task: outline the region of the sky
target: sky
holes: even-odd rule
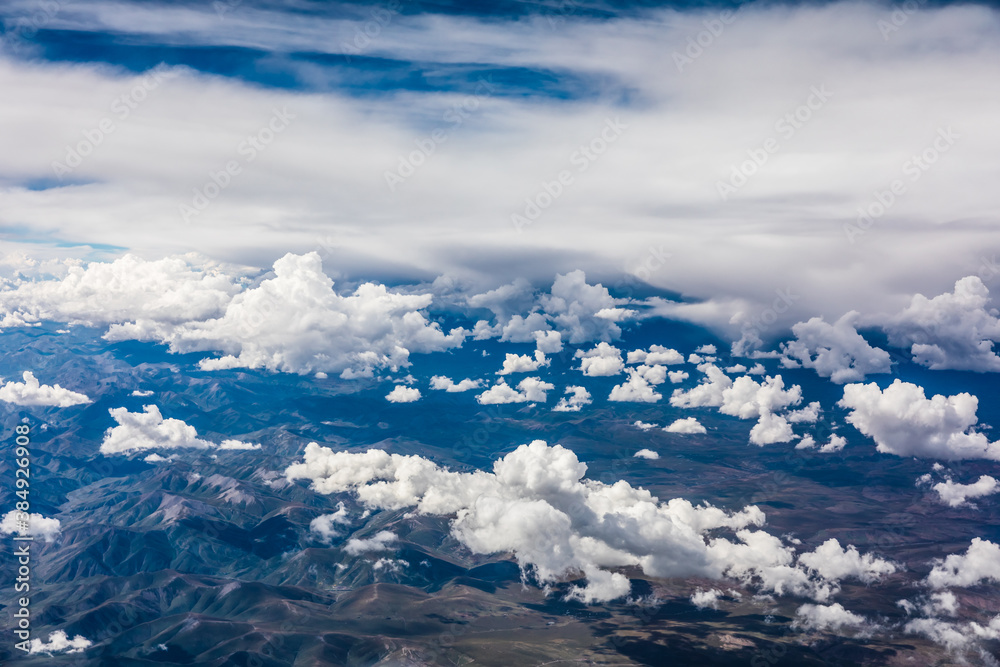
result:
[[[735,314],[764,310],[783,291],[795,295],[786,324],[820,314],[832,320],[849,311],[890,312],[907,304],[914,293],[943,294],[961,277],[979,274],[989,287],[997,284],[994,235],[1000,86],[996,11],[982,4],[908,7],[850,3],[636,6],[485,4],[468,9],[392,1],[380,4],[168,3],[5,2],[0,82],[11,94],[0,100],[4,153],[0,158],[0,228],[7,251],[38,257],[113,258],[127,251],[149,259],[195,251],[216,260],[266,268],[287,252],[321,251],[333,277],[404,282],[430,281],[440,276],[485,289],[522,277],[538,285],[575,268],[612,284],[629,274],[658,291],[685,297],[680,315],[724,331]]]

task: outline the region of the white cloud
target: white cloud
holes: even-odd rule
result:
[[[632,456],[635,458],[640,458],[652,460],[658,460],[661,456],[656,452],[649,449],[640,449]]]
[[[973,539],[965,554],[953,554],[936,562],[926,581],[928,585],[935,589],[950,587],[965,587],[974,586],[983,581],[1000,582],[1000,545],[977,537]]]
[[[343,548],[346,553],[353,556],[357,556],[364,553],[384,551],[391,549],[391,545],[397,541],[398,537],[390,531],[381,531],[370,538],[365,539],[355,538],[348,540],[345,544]]]
[[[956,483],[950,480],[936,484],[932,487],[937,493],[941,501],[951,507],[959,507],[965,505],[969,499],[988,496],[993,494],[1000,493],[1000,482],[991,476],[983,475],[976,482],[968,484]]]
[[[688,373],[684,371],[669,371],[668,375],[670,382],[676,384],[681,382],[689,377]]]
[[[747,367],[742,364],[738,364],[725,368],[725,372],[728,374],[745,374],[747,371]]]
[[[650,403],[657,402],[662,398],[662,394],[658,393],[639,370],[631,368],[626,368],[628,379],[624,382],[612,388],[608,398],[612,402],[641,402]]]
[[[977,422],[978,399],[967,392],[948,397],[936,395],[927,400],[922,387],[897,380],[883,391],[875,384],[852,384],[844,386],[844,398],[837,404],[853,411],[845,418],[862,433],[874,439],[880,452],[898,455],[953,460],[978,458],[1000,460],[1000,443],[990,443],[984,434],[970,430]]]
[[[664,365],[680,364],[684,362],[684,357],[677,350],[654,344],[649,347],[648,351],[643,349],[634,350],[627,352],[627,363],[631,364]]]
[[[826,631],[837,631],[846,627],[854,628],[861,627],[865,624],[865,618],[846,610],[839,602],[831,605],[823,605],[805,604],[797,609],[794,626],[811,630]]]
[[[453,472],[419,456],[406,456],[373,449],[363,453],[339,452],[311,443],[306,447],[303,460],[285,470],[288,480],[310,479],[314,490],[325,494],[353,492],[365,507],[392,510],[414,507],[418,514],[452,516],[451,535],[476,554],[512,552],[522,568],[543,584],[574,574],[583,574],[588,584],[569,595],[589,603],[628,595],[630,585],[618,568],[639,567],[646,575],[658,578],[700,576],[718,579],[728,575],[746,583],[758,580],[762,589],[827,598],[836,587],[823,576],[845,574],[828,568],[814,572],[794,564],[794,550],[776,537],[750,527],[763,525],[765,515],[753,505],[735,513],[678,499],[662,502],[647,491],[622,481],[610,485],[584,478],[587,468],[571,450],[537,441],[519,447],[494,463],[492,471]],[[735,532],[735,542],[714,532],[723,526]]]
[[[715,355],[717,351],[716,345],[710,344],[704,344],[695,349],[695,353],[705,355]]]
[[[723,392],[733,386],[733,381],[716,366],[712,364],[706,364],[698,368],[706,375],[698,385],[687,391],[675,389],[670,399],[670,404],[675,407],[689,408],[700,407],[720,407],[724,404]]]
[[[555,354],[561,352],[563,348],[562,337],[560,331],[536,331],[534,335],[538,352],[549,354]]]
[[[861,555],[853,545],[842,547],[837,539],[831,538],[811,552],[802,554],[799,558],[799,563],[827,580],[836,581],[846,578],[855,578],[867,584],[874,583],[883,577],[896,572],[898,568],[892,563],[868,554]]]
[[[36,638],[31,640],[29,652],[31,654],[44,653],[48,654],[63,653],[72,654],[81,652],[93,645],[93,642],[80,635],[76,635],[71,640],[65,631],[60,630],[50,633],[48,643]]]
[[[786,390],[781,375],[772,377],[768,375],[762,384],[747,376],[741,376],[721,392],[722,403],[719,409],[721,413],[745,419],[761,416],[798,404],[802,399],[802,391],[798,385],[793,385]]]
[[[815,423],[818,419],[819,415],[822,411],[821,406],[819,402],[811,402],[805,407],[798,410],[788,412],[785,416],[788,421],[792,423]]]
[[[641,430],[645,431],[657,428],[657,424],[642,422],[641,420],[637,420],[632,425]]]
[[[89,403],[92,400],[85,395],[62,387],[58,384],[54,385],[41,385],[31,371],[25,371],[22,376],[24,381],[20,383],[9,381],[0,388],[0,400],[22,406],[45,406],[66,407]]]
[[[909,346],[915,362],[933,369],[945,369],[1000,372],[1000,357],[993,351],[993,343],[1000,340],[1000,322],[995,311],[988,311],[989,291],[979,277],[969,276],[955,282],[954,291],[929,299],[917,293],[907,308],[884,322],[883,327],[889,335],[890,343],[897,346]]]
[[[347,517],[347,511],[343,502],[339,502],[337,511],[333,513],[321,515],[313,519],[310,523],[310,531],[319,535],[322,540],[329,542],[332,538],[340,535],[339,531],[336,530],[335,525],[340,524],[340,525],[347,524],[351,521]]]
[[[416,388],[399,385],[394,388],[385,398],[390,402],[397,403],[409,403],[414,402],[420,399],[421,395],[420,391]]]
[[[749,434],[750,443],[760,446],[771,444],[788,442],[794,439],[794,434],[789,423],[783,416],[768,412],[763,412]]]
[[[594,340],[607,342],[619,338],[622,329],[614,322],[633,316],[634,312],[617,308],[617,302],[602,284],[588,285],[584,271],[576,270],[563,275],[557,275],[548,295],[542,295],[539,300],[543,311],[551,318],[556,328],[567,335],[569,344],[574,345]]]
[[[705,428],[695,417],[689,417],[676,420],[662,430],[673,433],[694,434],[703,434],[707,433]]]
[[[146,405],[143,413],[131,413],[125,407],[110,409],[109,412],[118,425],[107,430],[99,451],[105,455],[126,454],[147,449],[165,449],[182,448],[205,449],[259,449],[260,445],[247,443],[235,440],[225,440],[219,445],[198,438],[195,428],[178,419],[170,418],[164,419],[157,405]]]
[[[29,535],[33,537],[42,538],[47,542],[52,542],[58,537],[61,531],[61,523],[59,519],[46,517],[38,513],[29,513],[26,524],[22,522],[25,513],[15,510],[6,513],[0,521],[0,533],[8,534]]]
[[[154,392],[151,390],[133,390],[130,395],[136,397],[147,397],[152,396]]]
[[[481,404],[499,404],[533,402],[547,402],[547,392],[554,389],[554,385],[533,377],[528,377],[519,382],[516,390],[507,385],[505,381],[501,380],[475,398]]]
[[[714,609],[718,609],[718,600],[723,594],[722,590],[714,589],[707,590],[697,589],[690,598],[691,603],[700,609],[710,608]]]
[[[762,375],[766,374],[766,369],[761,363],[757,363],[747,371],[747,375]]]
[[[586,376],[610,376],[620,374],[624,366],[620,351],[606,342],[602,342],[586,353],[579,349],[575,356],[581,359],[581,365],[580,369]]]
[[[843,450],[847,443],[846,438],[832,433],[828,442],[819,447],[819,453],[835,453]]]
[[[484,382],[480,379],[473,380],[466,378],[455,384],[450,378],[443,376],[433,376],[430,380],[430,387],[434,390],[443,390],[450,393],[463,392],[481,387]]]
[[[552,411],[561,412],[578,412],[582,407],[591,403],[592,399],[591,395],[585,387],[579,386],[570,386],[566,388],[565,393],[571,396],[561,398]]]
[[[800,322],[791,327],[796,339],[782,345],[782,363],[789,367],[802,366],[813,369],[822,377],[826,377],[839,384],[863,380],[867,374],[887,373],[891,371],[890,355],[884,350],[872,347],[855,329],[860,316],[857,311],[850,311],[831,325],[824,321],[822,317],[815,317],[805,322]]]
[[[502,369],[495,374],[499,375],[504,375],[515,373],[533,372],[542,367],[550,365],[550,362],[540,350],[536,350],[533,358],[528,355],[520,355],[507,353]]]

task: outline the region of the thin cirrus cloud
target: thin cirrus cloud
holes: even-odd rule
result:
[[[397,16],[365,54],[413,62],[467,62],[559,72],[589,83],[593,94],[552,97],[452,90],[387,90],[367,98],[336,89],[280,89],[182,68],[172,68],[125,120],[115,117],[110,105],[142,83],[134,74],[84,63],[0,59],[0,86],[20,92],[4,99],[0,169],[8,177],[0,212],[29,230],[19,240],[106,244],[160,256],[197,248],[213,257],[264,267],[281,255],[273,248],[305,252],[328,240],[343,272],[392,271],[420,278],[443,271],[494,286],[504,270],[538,280],[585,265],[599,278],[644,266],[652,248],[663,261],[643,279],[697,299],[664,306],[670,313],[728,330],[735,314],[756,321],[779,289],[795,294],[786,323],[821,314],[831,320],[850,310],[890,312],[906,303],[895,287],[903,280],[915,291],[939,294],[958,278],[980,272],[996,247],[984,223],[998,212],[996,193],[984,179],[1000,144],[994,119],[1000,93],[997,14],[987,7],[955,6],[918,11],[887,41],[879,32],[880,7],[839,4],[787,8],[747,7],[703,55],[679,72],[671,54],[702,28],[703,12],[650,11],[642,20],[569,17],[558,32],[538,22]],[[117,13],[106,5],[53,18],[52,28],[125,31],[147,41],[213,44],[252,43],[265,51],[314,46],[322,30],[301,18],[266,15],[249,6],[221,20],[210,11],[178,13],[153,31],[135,8]],[[609,118],[627,126],[620,137],[519,234],[510,222],[569,162],[574,152],[597,136]],[[54,177],[52,166],[107,116],[116,126],[61,186],[33,189],[22,184]],[[241,161],[242,170],[180,236],[161,233],[180,224],[178,210],[231,160]],[[719,201],[716,185],[771,135],[782,147],[726,202]],[[449,137],[392,193],[385,178],[440,124]],[[897,178],[907,189],[853,244],[843,230]],[[276,109],[294,116],[285,130],[249,163],[237,151],[241,143],[267,125]],[[830,100],[787,139],[774,126],[806,100],[814,86],[826,86]],[[904,165],[933,145],[939,129],[950,127],[959,138],[913,181]],[[449,108],[473,96],[476,109],[459,126],[442,119]],[[778,283],[760,265],[781,265],[789,279]],[[966,71],[980,83],[973,91],[951,76]],[[749,71],[771,71],[766,84],[743,75]],[[747,254],[747,228],[761,241]],[[516,261],[526,250],[545,262]],[[58,105],[47,97],[50,90],[60,90]]]

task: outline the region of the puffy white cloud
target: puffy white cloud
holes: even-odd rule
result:
[[[753,505],[733,514],[708,505],[695,506],[682,498],[662,502],[647,491],[620,481],[612,485],[584,479],[587,468],[571,450],[537,441],[519,447],[494,463],[492,471],[452,472],[420,456],[393,454],[374,449],[363,453],[337,452],[312,442],[306,448],[302,460],[285,470],[288,480],[309,479],[314,490],[322,494],[353,492],[365,507],[397,510],[412,506],[419,514],[452,516],[451,534],[475,554],[512,552],[520,565],[543,584],[581,573],[588,583],[570,594],[586,602],[610,599],[628,594],[628,579],[615,569],[638,566],[648,577],[735,577],[745,582],[758,581],[765,590],[812,595],[824,599],[834,589],[825,576],[844,574],[839,571],[812,571],[794,564],[794,549],[775,536],[748,527],[763,525],[765,515]],[[735,532],[735,541],[711,533],[723,527]]]
[[[419,311],[431,304],[432,294],[401,294],[389,292],[385,286],[372,283],[361,284],[351,295],[342,296],[333,291],[333,282],[323,271],[319,255],[314,252],[299,256],[288,254],[274,263],[274,277],[236,295],[220,318],[168,327],[140,320],[134,323],[113,325],[106,336],[110,340],[134,339],[166,342],[172,351],[187,352],[220,350],[226,354],[220,358],[203,360],[200,365],[205,370],[242,367],[309,373],[320,371],[341,371],[344,378],[371,375],[375,369],[388,367],[394,370],[409,365],[409,352],[442,351],[461,344],[467,332],[459,328],[446,335],[436,323],[432,323]]]
[[[657,428],[657,424],[642,422],[641,420],[637,420],[632,425],[641,430],[645,431]]]
[[[90,403],[91,399],[85,395],[62,387],[58,384],[52,385],[42,385],[30,371],[26,371],[22,374],[23,382],[19,383],[11,381],[0,387],[0,400],[22,406],[45,406],[66,407],[83,404]]]
[[[834,453],[843,450],[847,443],[846,438],[832,433],[828,442],[820,446],[818,451],[821,453]]]
[[[9,534],[28,535],[38,538],[42,538],[47,542],[53,542],[59,535],[61,531],[61,523],[59,519],[46,517],[38,513],[28,514],[15,510],[6,513],[0,521],[0,533]]]
[[[347,524],[351,521],[347,518],[347,511],[343,502],[339,502],[337,511],[333,513],[320,515],[312,520],[309,525],[310,531],[319,535],[322,540],[328,542],[341,534],[336,530],[335,525],[340,524]]]
[[[130,395],[134,397],[147,397],[152,396],[154,392],[151,390],[133,390]]]
[[[875,440],[878,451],[898,455],[954,460],[978,458],[1000,460],[1000,443],[992,443],[981,433],[970,430],[977,422],[978,399],[967,392],[948,397],[936,395],[927,400],[922,387],[897,380],[883,391],[874,383],[845,385],[843,397],[838,405],[852,410],[846,420],[860,431]]]
[[[676,350],[655,344],[650,346],[649,351],[642,349],[634,350],[627,352],[627,360],[628,364],[664,365],[680,364],[684,362],[684,357]]]
[[[561,352],[563,348],[562,337],[560,331],[536,331],[534,334],[536,342],[537,351],[542,353],[553,354]]]
[[[430,381],[431,390],[443,390],[450,393],[463,392],[481,387],[484,382],[480,379],[473,380],[466,378],[455,384],[450,378],[443,376],[433,376]]]
[[[533,372],[542,367],[550,365],[550,362],[540,350],[536,350],[533,358],[528,355],[520,355],[507,353],[501,370],[497,371],[497,375],[504,375],[515,373]]]
[[[580,369],[586,376],[610,376],[619,374],[623,370],[624,365],[620,351],[613,346],[605,342],[601,342],[592,349],[586,352],[578,350],[575,356],[581,359],[581,365]]]
[[[781,374],[773,377],[768,376],[762,384],[747,376],[741,376],[721,392],[722,403],[719,409],[720,413],[747,419],[778,411],[801,402],[802,398],[801,386],[793,385],[786,390]]]
[[[398,403],[409,403],[417,401],[421,398],[421,392],[416,388],[398,385],[385,397],[389,402]]]
[[[533,377],[528,377],[519,382],[516,390],[507,385],[505,381],[501,380],[475,398],[481,404],[499,404],[533,402],[545,402],[547,398],[547,392],[554,389],[554,385]]]
[[[738,374],[747,372],[747,367],[742,364],[738,364],[725,368],[725,372],[728,374]]]
[[[811,402],[805,407],[798,410],[788,412],[785,416],[788,421],[792,423],[815,423],[818,419],[819,415],[822,411],[821,406],[819,402]]]
[[[370,538],[365,539],[359,538],[354,538],[347,541],[343,548],[346,553],[353,556],[357,556],[364,553],[384,551],[391,549],[391,545],[397,541],[398,537],[390,531],[381,531]]]
[[[580,411],[582,407],[591,403],[592,399],[591,395],[585,387],[579,386],[570,386],[566,388],[565,393],[571,395],[561,398],[553,409],[553,411],[560,412],[576,412]]]
[[[867,584],[873,583],[885,576],[898,571],[895,564],[868,554],[861,555],[854,546],[842,547],[837,539],[831,538],[811,552],[802,554],[799,558],[799,563],[827,580],[836,581],[846,578],[855,578]]]
[[[796,324],[791,328],[797,339],[782,344],[782,363],[790,367],[802,366],[813,369],[822,377],[828,377],[834,382],[840,384],[863,380],[867,374],[887,373],[891,371],[890,355],[884,350],[872,347],[855,329],[860,316],[857,311],[850,311],[831,325],[820,316]]]
[[[655,391],[642,372],[632,368],[627,368],[628,379],[621,384],[613,387],[609,395],[609,400],[615,402],[642,402],[649,403],[658,402],[663,395]]]
[[[897,346],[909,346],[914,359],[918,363],[937,370],[949,369],[979,371],[1000,371],[1000,357],[993,351],[993,343],[1000,340],[1000,322],[995,311],[988,311],[989,290],[978,276],[968,276],[957,281],[952,292],[929,299],[917,293],[907,308],[884,322],[883,327],[889,336],[890,343]]]
[[[766,374],[766,369],[761,363],[757,363],[747,371],[747,374],[752,375],[762,375]]]
[[[992,618],[988,625],[984,626],[974,622],[962,624],[946,621],[936,618],[926,618],[910,620],[903,628],[904,632],[923,635],[935,642],[955,651],[971,648],[978,640],[993,640],[1000,639],[1000,615]]]
[[[48,654],[63,653],[79,653],[92,646],[93,642],[85,638],[81,635],[76,635],[71,640],[65,631],[60,630],[49,634],[48,643],[36,638],[31,640],[29,651],[30,654],[44,653]]]
[[[700,407],[718,407],[724,404],[723,392],[733,386],[733,381],[716,366],[712,364],[706,364],[698,368],[706,375],[698,385],[687,391],[675,389],[670,399],[670,404],[675,407],[689,408]]]
[[[703,434],[707,433],[705,428],[695,417],[689,417],[676,420],[662,430],[673,433],[692,434]]]
[[[633,316],[635,312],[617,307],[617,302],[602,284],[588,285],[584,271],[576,270],[563,275],[557,275],[548,295],[542,295],[539,300],[543,311],[551,318],[556,328],[567,335],[569,343],[574,345],[594,340],[607,342],[619,338],[622,329],[614,322]]]
[[[717,353],[717,349],[715,345],[711,344],[704,344],[695,349],[695,353],[705,355],[714,355]]]
[[[837,631],[846,627],[862,627],[865,623],[865,618],[846,610],[839,602],[829,605],[804,604],[796,610],[796,619],[793,625],[805,629],[823,631]]]
[[[125,407],[110,409],[109,412],[118,425],[107,430],[99,450],[105,455],[126,454],[147,449],[165,449],[182,448],[205,449],[259,449],[261,445],[232,440],[225,440],[218,446],[208,441],[199,439],[195,428],[178,419],[170,418],[164,419],[157,405],[146,405],[143,413],[131,413]]]
[[[688,373],[684,371],[669,371],[668,375],[670,382],[676,384],[681,382],[689,377]]]
[[[965,554],[953,554],[936,562],[926,581],[928,585],[935,589],[950,587],[964,587],[973,586],[983,581],[1000,582],[1000,545],[977,537],[973,539]]]
[[[716,589],[711,589],[705,590],[701,589],[697,589],[690,598],[691,603],[700,609],[710,608],[714,609],[718,609],[718,599],[723,596],[723,591]]]
[[[749,434],[750,443],[760,446],[770,444],[790,442],[795,436],[789,423],[783,416],[768,412],[763,412]]]
[[[969,484],[956,483],[949,479],[943,482],[936,484],[932,487],[937,493],[941,501],[951,507],[959,507],[966,504],[969,499],[988,496],[993,494],[1000,493],[1000,482],[991,476],[981,475],[977,481]]]
[[[658,460],[661,456],[656,452],[649,449],[640,449],[632,456],[635,458],[640,458],[652,460]]]
[[[140,320],[176,324],[219,317],[239,288],[234,278],[221,271],[219,267],[201,262],[193,255],[147,261],[132,255],[127,255],[109,263],[93,262],[86,266],[69,265],[64,278],[21,282],[12,289],[0,291],[0,314],[17,316],[31,322],[46,320],[91,326]]]

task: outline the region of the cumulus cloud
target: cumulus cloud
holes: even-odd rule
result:
[[[69,265],[63,278],[21,282],[11,289],[0,291],[0,314],[18,317],[30,322],[45,320],[92,326],[140,320],[170,324],[204,320],[220,316],[239,288],[233,276],[227,275],[216,266],[199,264],[194,256],[167,258],[149,262],[132,255],[126,255],[110,263],[93,262],[85,266]]]
[[[348,524],[350,521],[347,516],[347,511],[343,502],[339,502],[337,511],[333,513],[320,515],[312,520],[309,525],[310,531],[319,535],[322,540],[328,542],[341,534],[336,530],[335,525],[339,525]]]
[[[640,420],[636,420],[632,425],[641,430],[645,431],[657,428],[657,425],[653,423],[647,423]]]
[[[392,544],[396,542],[398,538],[395,534],[390,531],[381,531],[370,538],[365,539],[359,538],[354,538],[347,541],[343,548],[348,555],[356,556],[364,553],[375,552],[390,550]]]
[[[936,562],[925,582],[934,589],[952,587],[965,587],[974,586],[983,581],[1000,582],[1000,545],[977,537],[973,539],[965,554],[953,554]]]
[[[799,563],[827,580],[835,581],[846,578],[855,578],[869,585],[884,577],[897,571],[897,565],[869,554],[862,555],[853,544],[843,548],[837,539],[831,538],[811,552],[803,554],[799,557]]]
[[[164,419],[157,405],[146,405],[142,413],[132,413],[126,408],[112,408],[109,412],[118,425],[107,430],[99,450],[103,455],[125,454],[148,449],[173,449],[177,448],[208,449],[259,449],[260,445],[234,440],[225,440],[218,445],[198,438],[196,429],[181,420],[172,418]]]
[[[936,370],[1000,371],[1000,358],[993,350],[993,343],[1000,340],[1000,321],[995,310],[987,310],[990,292],[979,277],[969,276],[957,281],[952,292],[929,299],[917,293],[907,308],[882,324],[892,345],[910,348],[915,362]]]
[[[670,382],[676,384],[681,382],[689,377],[688,373],[684,371],[669,371],[668,375]]]
[[[555,354],[561,352],[563,348],[562,337],[560,331],[536,331],[534,335],[538,352],[549,354]]]
[[[695,417],[689,417],[676,420],[662,430],[672,433],[693,434],[703,434],[707,433],[705,428]]]
[[[434,390],[443,390],[450,393],[463,392],[481,387],[484,382],[480,379],[473,380],[466,378],[455,384],[450,378],[443,376],[433,376],[430,381],[430,387]]]
[[[389,402],[398,403],[408,403],[418,401],[421,397],[420,389],[398,385],[385,397]]]
[[[560,412],[576,412],[580,411],[582,407],[591,403],[592,399],[591,395],[585,387],[579,386],[568,386],[564,392],[570,396],[562,397],[553,409],[553,411]]]
[[[795,437],[790,424],[783,416],[768,412],[762,412],[756,424],[752,428],[749,435],[750,443],[760,446],[771,444],[790,442]]]
[[[714,609],[718,609],[718,599],[723,596],[723,591],[716,589],[711,589],[707,590],[697,589],[692,595],[690,599],[691,603],[700,609],[710,608]]]
[[[793,626],[810,630],[825,631],[837,631],[846,627],[856,628],[865,625],[865,618],[847,610],[839,603],[828,605],[804,604],[797,609],[796,616]]]
[[[684,362],[684,357],[677,350],[654,344],[649,347],[648,351],[643,349],[633,350],[627,353],[627,364],[666,365],[678,364]]]
[[[373,283],[364,283],[347,296],[335,293],[331,279],[323,272],[319,255],[315,252],[300,255],[289,254],[274,262],[274,276],[251,288],[243,288],[240,280],[217,271],[198,268],[179,258],[148,262],[129,256],[110,263],[93,262],[85,268],[73,267],[65,278],[25,283],[0,293],[0,311],[28,318],[91,324],[111,324],[104,338],[113,341],[136,339],[167,344],[172,352],[221,352],[221,357],[201,361],[204,370],[246,367],[302,373],[338,371],[345,377],[370,376],[375,369],[407,367],[410,352],[438,352],[460,345],[467,333],[460,328],[446,334],[420,312],[431,303],[432,294],[399,294]]]
[[[662,502],[647,491],[622,481],[609,485],[584,478],[588,467],[569,449],[536,441],[519,447],[494,463],[492,471],[452,472],[421,456],[393,454],[375,448],[363,453],[337,452],[312,442],[306,448],[302,460],[285,470],[288,480],[309,479],[314,490],[323,494],[353,492],[365,507],[396,510],[414,506],[417,513],[452,517],[451,534],[475,554],[513,553],[521,567],[543,584],[583,574],[587,585],[575,588],[569,595],[585,602],[608,600],[629,594],[629,579],[616,570],[623,567],[637,567],[650,577],[704,576],[717,579],[728,576],[780,593],[791,592],[826,599],[837,587],[825,576],[862,576],[865,569],[808,568],[795,564],[794,547],[757,528],[764,523],[764,514],[754,505],[735,513],[678,499]],[[722,528],[732,532],[734,539],[717,534]]]
[[[503,379],[476,397],[477,402],[481,404],[500,404],[534,402],[547,402],[547,392],[554,389],[554,385],[533,377],[528,377],[519,382],[516,390],[508,385]]]
[[[619,374],[623,370],[624,365],[620,351],[613,346],[605,342],[601,342],[592,349],[586,352],[578,350],[575,356],[581,359],[581,365],[580,369],[586,376],[610,376]]]
[[[965,505],[969,499],[978,498],[1000,493],[1000,482],[991,476],[981,475],[977,481],[969,484],[954,483],[951,479],[935,484],[932,488],[936,491],[941,501],[951,507],[959,507]]]
[[[61,523],[59,519],[46,517],[38,513],[26,513],[15,510],[6,513],[0,521],[0,533],[30,536],[43,539],[47,542],[53,542],[59,535],[61,531]]]
[[[547,366],[551,363],[540,350],[536,350],[533,358],[528,355],[520,355],[507,353],[501,370],[497,371],[497,375],[504,375],[515,373],[533,372],[537,370],[541,367]]]
[[[91,399],[85,395],[62,387],[58,384],[52,385],[41,385],[32,372],[26,371],[22,374],[23,382],[19,383],[11,381],[0,387],[0,400],[22,406],[43,406],[66,407],[83,404],[90,403]]]
[[[876,442],[878,451],[898,455],[950,460],[971,459],[1000,460],[1000,443],[990,443],[984,434],[971,430],[977,422],[978,398],[967,393],[946,397],[940,394],[927,399],[922,387],[898,379],[883,391],[875,384],[852,384],[844,386],[844,395],[838,405],[852,410],[846,419],[859,431]]]
[[[820,377],[826,377],[839,384],[863,380],[867,374],[887,373],[891,371],[891,361],[888,352],[871,346],[857,331],[856,325],[861,315],[857,311],[850,311],[831,325],[820,316],[795,324],[792,329],[796,339],[782,344],[782,363],[788,367],[802,367],[814,369]]]
[[[628,378],[624,383],[614,386],[608,397],[611,402],[641,402],[650,403],[657,402],[662,398],[662,394],[657,393],[647,378],[645,373],[637,369],[626,368]]]
[[[792,423],[816,423],[822,410],[819,402],[811,402],[805,407],[798,410],[788,412],[785,416],[788,421]]]
[[[640,458],[652,460],[656,460],[660,458],[660,455],[656,452],[652,450],[648,449],[640,449],[632,456],[635,458]]]
[[[63,653],[79,653],[92,646],[93,642],[80,635],[76,635],[71,640],[65,631],[60,630],[52,633],[49,636],[48,643],[36,638],[31,640],[29,652],[31,654],[44,653],[48,654]]]

